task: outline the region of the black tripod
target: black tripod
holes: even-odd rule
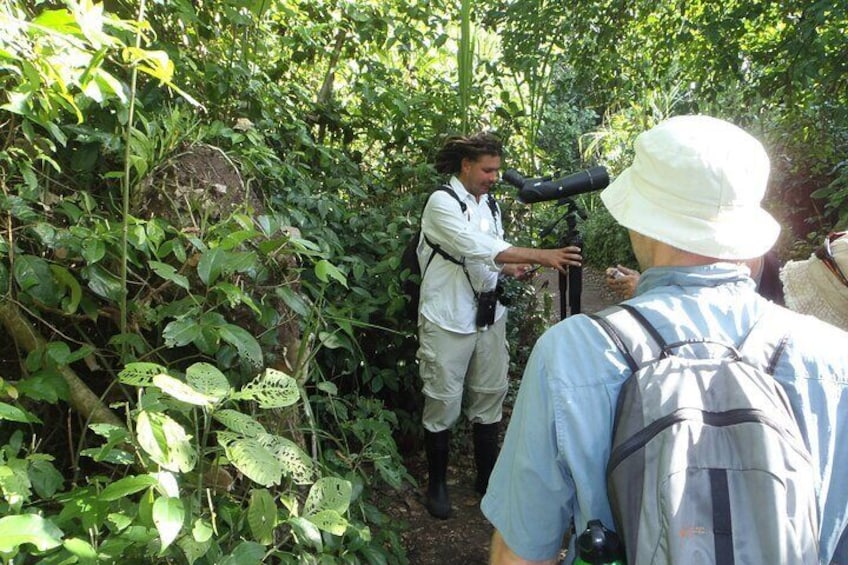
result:
[[[558,280],[560,299],[560,319],[565,319],[569,314],[573,315],[580,313],[582,288],[582,266],[569,266],[566,274],[559,272]],[[553,231],[561,221],[565,220],[567,228],[558,241],[558,247],[573,245],[582,247],[582,239],[577,228],[578,219],[585,219],[586,215],[572,198],[564,198],[558,201],[557,206],[566,206],[566,211],[540,233],[540,238],[544,238]]]

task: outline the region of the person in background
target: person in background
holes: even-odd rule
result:
[[[780,278],[787,307],[797,312],[814,316],[848,332],[848,231],[829,233],[824,241],[807,260],[789,261],[780,269]]]
[[[765,254],[775,243],[781,227],[761,206],[769,173],[769,159],[761,143],[732,123],[705,116],[677,116],[637,136],[634,162],[601,193],[602,201],[618,223],[628,229],[631,245],[642,272],[635,296],[626,302],[638,310],[668,343],[705,339],[738,344],[763,314],[782,316],[788,334],[773,376],[785,391],[819,473],[809,479],[817,485],[819,516],[819,551],[821,563],[848,563],[848,544],[839,542],[848,526],[848,356],[844,352],[848,334],[818,319],[786,310],[757,293],[748,262]],[[556,564],[566,534],[573,525],[580,531],[592,518],[612,527],[613,521],[605,477],[619,388],[632,370],[611,337],[591,318],[580,313],[553,326],[539,338],[528,360],[503,445],[480,508],[495,528],[490,549],[490,564]],[[575,559],[573,535],[566,561]]]
[[[555,249],[516,248],[505,240],[500,211],[489,192],[498,180],[503,146],[498,138],[487,132],[469,136],[456,136],[448,138],[436,157],[435,170],[448,178],[448,185],[456,197],[443,190],[435,191],[429,198],[422,215],[422,232],[417,251],[422,274],[418,321],[419,348],[417,353],[424,399],[422,422],[425,432],[425,448],[429,472],[425,506],[432,517],[447,519],[451,511],[446,478],[450,448],[450,430],[460,417],[463,407],[467,418],[473,425],[474,459],[477,472],[475,488],[482,495],[486,490],[490,473],[497,456],[503,402],[508,386],[507,377],[509,362],[506,334],[506,308],[496,300],[496,285],[501,274],[523,279],[529,275],[531,263],[564,271],[568,266],[581,264],[580,249],[572,246]]]

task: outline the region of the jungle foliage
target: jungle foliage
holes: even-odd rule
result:
[[[33,556],[45,563],[112,561],[214,563],[404,563],[398,529],[375,503],[375,493],[413,481],[403,466],[402,451],[416,448],[418,411],[413,329],[403,315],[401,251],[415,230],[424,195],[438,180],[429,163],[443,135],[479,129],[499,131],[510,151],[506,164],[530,176],[559,175],[601,163],[614,175],[627,165],[634,135],[667,117],[691,111],[730,119],[754,132],[767,146],[774,165],[768,205],[783,222],[782,254],[809,252],[809,243],[833,227],[848,228],[848,87],[845,0],[651,2],[644,0],[446,2],[401,0],[225,0],[97,3],[92,0],[5,0],[0,8],[0,421],[0,556],[5,561]],[[579,199],[585,256],[595,266],[629,261],[625,235],[614,227],[593,193]],[[505,186],[500,194],[509,236],[518,244],[557,244],[562,230],[539,236],[564,211],[556,202],[522,206]],[[510,330],[515,374],[547,318],[529,288],[519,286]]]

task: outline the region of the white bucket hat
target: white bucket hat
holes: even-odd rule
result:
[[[683,250],[709,257],[728,260],[750,259],[762,255],[772,247],[780,231],[779,224],[761,206],[769,174],[769,159],[761,143],[739,127],[725,121],[703,115],[675,116],[636,137],[634,162],[601,193],[602,200],[616,221],[628,229]]]
[[[792,310],[811,315],[848,331],[848,285],[835,273],[816,254],[812,254],[807,260],[789,261],[780,270],[780,277],[783,284],[785,303]],[[844,276],[848,276],[848,231],[829,235],[830,255],[826,260],[832,260],[836,269],[840,270]]]

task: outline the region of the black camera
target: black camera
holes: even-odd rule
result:
[[[507,169],[503,175],[503,180],[519,189],[518,199],[526,204],[572,197],[584,193],[602,189],[608,186],[610,179],[606,168],[601,165],[557,179],[547,177],[527,179],[514,169]]]
[[[481,328],[493,325],[495,320],[496,308],[498,300],[498,293],[496,289],[488,292],[481,292],[477,297],[477,304],[476,323],[477,327]]]

